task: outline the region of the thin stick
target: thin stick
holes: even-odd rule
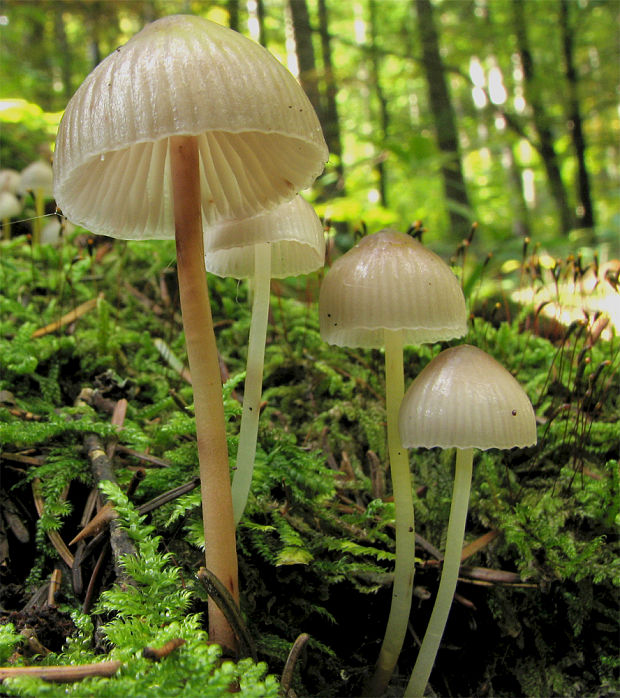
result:
[[[262,386],[265,346],[269,311],[271,264],[271,251],[269,243],[260,243],[255,246],[254,284],[254,296],[249,336],[247,366],[244,387],[243,406],[236,466],[232,487],[232,495],[235,524],[239,523],[245,509],[251,484],[255,458]]]
[[[404,378],[402,332],[385,330],[386,393],[388,448],[395,506],[396,554],[392,601],[384,638],[374,673],[367,687],[369,695],[380,695],[384,693],[401,651],[409,620],[411,606],[415,563],[415,540],[412,486],[408,455],[401,443],[398,427],[398,411],[404,395]]]
[[[196,138],[187,136],[170,137],[170,157],[173,194],[179,292],[189,364],[193,387],[201,487],[206,565],[228,590],[237,604],[239,599],[235,531],[234,526],[221,380],[205,271],[200,188],[198,148]],[[209,634],[211,641],[233,648],[237,647],[235,636],[224,616],[215,603],[209,600]]]
[[[448,617],[455,591],[459,572],[472,477],[473,449],[457,449],[454,487],[447,534],[446,547],[442,575],[435,603],[410,681],[405,692],[405,698],[422,697],[431,672]]]
[[[73,666],[31,667],[0,667],[0,681],[9,678],[17,676],[31,676],[44,679],[48,681],[61,683],[72,682],[95,676],[100,676],[109,677],[114,675],[121,666],[121,661],[106,661],[102,662]]]

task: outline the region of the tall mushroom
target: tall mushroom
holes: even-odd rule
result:
[[[404,392],[403,345],[452,339],[464,335],[467,330],[467,312],[461,287],[448,265],[437,255],[409,236],[392,230],[385,230],[366,237],[336,261],[326,275],[321,286],[319,301],[320,332],[324,340],[335,345],[357,347],[385,347],[387,438],[395,506],[396,548],[395,572],[390,612],[384,638],[373,676],[366,689],[374,696],[383,693],[392,673],[402,647],[409,619],[415,562],[415,541],[412,487],[408,456],[401,444],[398,433],[398,411]]]
[[[526,447],[536,443],[536,425],[534,411],[528,396],[510,373],[493,358],[478,348],[468,345],[461,345],[439,353],[419,374],[408,389],[400,408],[399,423],[401,440],[405,447],[456,448],[455,477],[442,575],[435,603],[405,696],[414,697],[423,696],[447,620],[458,578],[472,475],[473,449]]]
[[[203,230],[222,220],[247,217],[276,206],[310,184],[322,170],[328,154],[316,114],[295,78],[261,46],[235,32],[198,16],[174,15],[152,22],[98,65],[70,100],[58,131],[54,163],[56,201],[68,219],[98,233],[128,239],[175,237],[181,307],[194,394],[207,565],[237,600],[238,596],[237,566],[228,459],[218,360],[204,268]],[[236,645],[232,631],[214,602],[209,604],[209,632],[212,640],[231,647]]]
[[[323,227],[313,208],[300,195],[291,200],[270,211],[242,221],[226,222],[210,230],[205,240],[205,265],[207,270],[220,276],[250,279],[253,283],[253,299],[243,400],[243,407],[235,472],[232,485],[233,508],[235,523],[239,522],[245,508],[251,484],[255,456],[270,294],[270,279],[305,274],[324,266],[325,244]]]

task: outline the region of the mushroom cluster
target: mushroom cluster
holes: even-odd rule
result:
[[[336,261],[326,275],[321,286],[319,301],[320,332],[326,342],[340,346],[385,348],[387,440],[395,508],[396,542],[396,557],[392,601],[384,638],[373,676],[366,689],[372,696],[383,693],[392,674],[402,647],[410,615],[415,563],[415,535],[412,487],[408,456],[401,443],[398,432],[398,412],[404,393],[403,346],[450,339],[462,336],[467,332],[467,311],[461,287],[448,265],[437,255],[409,235],[387,229],[366,237]]]
[[[327,150],[317,116],[298,82],[266,49],[234,31],[197,16],[172,15],[151,23],[98,65],[84,81],[69,102],[58,131],[54,162],[54,196],[67,219],[94,232],[124,239],[175,238],[180,300],[193,389],[202,494],[206,566],[238,601],[237,563],[228,456],[219,366],[205,272],[203,239],[213,226],[229,220],[241,220],[269,210],[290,199],[313,182],[327,161]],[[235,648],[235,635],[218,607],[209,601],[209,629],[211,640]]]

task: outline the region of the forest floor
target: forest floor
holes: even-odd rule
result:
[[[121,670],[111,678],[93,677],[61,685],[30,677],[10,678],[0,688],[5,695],[148,695],[219,695],[238,680],[242,696],[275,696],[291,645],[304,632],[310,637],[285,684],[301,696],[359,696],[376,659],[389,608],[394,554],[393,507],[385,441],[383,352],[332,348],[320,339],[316,309],[319,276],[273,283],[258,447],[252,492],[238,533],[241,609],[249,640],[244,652],[260,661],[223,662],[205,640],[207,592],[195,576],[204,558],[191,387],[187,379],[172,243],[123,243],[79,235],[70,242],[33,248],[23,236],[0,244],[0,497],[0,665],[53,666],[120,661]],[[618,456],[620,452],[619,341],[610,323],[587,307],[568,325],[546,320],[536,303],[522,307],[507,302],[498,285],[496,295],[474,304],[467,341],[485,350],[510,369],[527,391],[536,410],[539,439],[534,448],[502,452],[493,450],[477,454],[458,593],[431,681],[435,694],[449,696],[606,696],[618,695]],[[418,541],[414,599],[410,628],[388,695],[403,695],[438,584],[453,477],[453,452],[434,449],[412,453]],[[250,314],[247,285],[212,277],[209,282],[222,371],[231,463],[236,453]],[[106,496],[117,505],[118,519],[104,521],[92,537],[70,544],[101,504],[101,474],[89,458],[93,443],[105,452],[117,485],[102,485]],[[444,345],[406,348],[406,384]],[[538,289],[543,283],[532,260],[521,264],[522,287]],[[144,647],[159,648],[170,641],[169,655],[157,662],[142,655]],[[598,281],[618,300],[617,276]],[[121,556],[129,549],[137,552],[131,563]]]

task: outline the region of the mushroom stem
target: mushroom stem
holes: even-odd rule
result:
[[[381,695],[385,691],[401,651],[409,620],[412,596],[415,562],[415,540],[412,484],[408,454],[401,444],[398,425],[398,413],[404,394],[403,342],[401,330],[385,330],[386,403],[388,448],[395,508],[396,548],[395,570],[391,606],[384,638],[374,672],[366,690],[372,695]]]
[[[43,191],[40,187],[33,191],[33,195],[35,206],[35,217],[33,223],[33,241],[36,245],[40,244],[43,217],[45,212],[45,196]]]
[[[198,147],[195,137],[185,136],[170,137],[170,153],[179,290],[189,365],[192,379],[201,485],[206,567],[220,580],[237,602],[239,598],[235,532],[233,519],[229,469],[221,379],[210,304],[204,268],[204,261]],[[209,599],[209,639],[234,650],[237,645],[233,631],[214,602]]]
[[[235,525],[239,523],[245,508],[251,484],[256,450],[262,381],[270,295],[271,261],[271,251],[269,243],[260,243],[255,245],[254,278],[254,294],[249,339],[242,413],[236,467],[232,487],[232,496]]]
[[[473,448],[461,449],[457,448],[454,486],[448,528],[442,575],[435,603],[419,653],[404,698],[422,697],[430,675],[445,627],[455,592],[460,565],[472,476]]]

